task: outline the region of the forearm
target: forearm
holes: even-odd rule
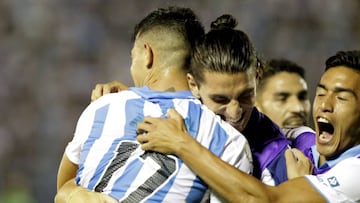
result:
[[[100,193],[91,191],[87,189],[77,185],[76,184],[74,179],[72,179],[65,183],[59,190],[55,197],[55,203],[117,203],[118,201],[111,197],[105,194]]]
[[[177,151],[177,155],[197,174],[217,193],[229,202],[270,202],[267,195],[266,190],[270,188],[263,184],[258,180],[251,176],[241,171],[225,162],[205,148],[195,140],[191,141],[189,140],[186,145],[181,145]]]

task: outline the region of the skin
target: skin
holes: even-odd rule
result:
[[[267,78],[263,88],[258,93],[256,96],[256,105],[260,111],[267,115],[267,116],[281,127],[284,128],[292,128],[301,126],[308,125],[308,123],[310,112],[310,101],[308,97],[308,89],[306,81],[302,77],[296,73],[280,72],[268,78]]]
[[[290,189],[289,185],[289,181],[279,185],[278,187],[272,187],[262,183],[261,181],[233,167],[220,159],[201,145],[188,134],[184,126],[182,117],[174,110],[169,110],[167,119],[162,119],[146,117],[143,122],[138,124],[138,130],[145,130],[149,132],[145,135],[139,135],[138,140],[142,145],[142,149],[156,151],[168,154],[174,154],[178,156],[214,190],[228,202],[303,202],[326,202],[318,192],[314,190],[305,178],[294,178]],[[304,163],[307,163],[307,158],[299,151],[295,150],[298,160],[294,157],[292,151],[288,150],[285,155],[287,163],[290,167],[288,170],[296,169]],[[300,190],[302,192],[307,191],[305,195],[298,195]],[[201,156],[194,156],[194,154],[201,154]],[[208,169],[211,165],[211,170]]]
[[[168,118],[164,119],[154,118],[146,118],[143,122],[138,124],[138,130],[144,130],[148,132],[147,135],[138,135],[138,141],[142,143],[142,149],[147,150],[152,150],[168,154],[174,154],[178,156],[193,170],[203,179],[208,183],[210,187],[222,196],[229,202],[326,202],[322,195],[303,177],[291,179],[277,186],[269,186],[262,183],[253,177],[242,172],[224,162],[199,144],[191,137],[187,133],[180,115],[173,111],[169,111]],[[331,68],[324,73],[317,88],[315,99],[313,105],[313,116],[315,120],[315,126],[317,137],[316,143],[318,150],[321,154],[320,165],[352,147],[360,144],[360,128],[358,124],[360,121],[360,72],[341,66]],[[320,122],[322,120],[331,123],[334,128],[334,133],[323,132]],[[296,168],[296,160],[288,150],[286,154],[287,163]],[[302,160],[303,153],[297,152],[297,156]],[[194,156],[194,154],[201,154],[201,156]],[[210,164],[212,169],[208,170]]]
[[[72,179],[67,182],[64,185],[61,189],[61,192],[56,195],[55,200],[56,203],[117,203],[118,201],[105,194],[100,193],[96,193],[96,195],[92,194],[95,192],[92,192],[84,188],[77,186],[74,179]]]
[[[234,74],[204,71],[204,82],[199,85],[191,74],[187,73],[187,82],[193,95],[200,99],[206,106],[234,127],[241,132],[246,126],[250,118],[255,102],[255,92],[257,79],[255,71],[242,72]],[[92,94],[91,98],[93,102],[104,94],[123,90],[128,88],[125,85],[117,81],[112,81],[111,83],[99,84],[92,90]]]
[[[241,131],[245,128],[249,120],[254,104],[254,97],[257,81],[256,72],[253,70],[246,72],[242,72],[234,74],[216,72],[204,71],[204,80],[200,85],[191,74],[187,74],[188,84],[193,95],[200,99],[206,106],[238,130]],[[313,166],[311,162],[305,157],[297,155],[302,152],[295,149],[289,150],[289,161],[290,165],[287,166],[288,172],[288,178],[292,178],[302,176],[302,175],[311,173]],[[120,82],[114,81],[113,82],[104,84],[98,86],[92,92],[101,92],[104,89],[109,89],[124,86]],[[176,133],[175,127],[173,131],[169,130],[172,133]],[[160,132],[166,132],[163,128]],[[174,143],[178,143],[175,140]]]
[[[102,83],[96,84],[95,88],[92,91],[91,98],[91,102],[92,102],[96,100],[100,97],[105,94],[118,92],[123,90],[127,90],[128,88],[128,86],[117,81],[112,81],[108,83]]]
[[[254,71],[235,73],[224,73],[204,71],[204,81],[200,84],[197,83],[191,74],[187,74],[188,83],[193,95],[197,97],[210,109],[218,115],[220,115],[225,121],[229,123],[239,131],[241,132],[246,126],[250,118],[252,110],[254,106],[254,102],[256,83],[256,77]]]
[[[177,54],[172,54],[171,56],[165,57],[169,60],[162,59],[169,51],[158,44],[159,40],[154,39],[155,35],[148,34],[144,34],[135,40],[131,53],[132,62],[131,69],[131,74],[133,78],[135,86],[141,86],[146,85],[150,88],[159,91],[178,91],[189,90],[186,79],[186,73],[184,72],[182,67],[185,62],[184,58],[188,55],[188,47],[177,45]],[[64,199],[68,190],[67,187],[77,188],[73,179],[79,166],[75,164],[64,154],[60,164],[57,177],[57,188],[58,192],[55,199],[57,203],[68,202],[69,198]],[[100,193],[90,192],[87,190],[79,190],[73,195],[74,203],[77,198],[90,201],[94,198],[102,198]],[[175,36],[169,36],[168,39],[172,40],[174,46],[174,42],[173,40]],[[118,87],[123,88],[127,86],[118,83]],[[167,37],[164,37],[162,43],[170,43],[165,41]],[[114,91],[114,88],[109,88],[109,91]],[[179,43],[183,45],[183,41]]]
[[[317,148],[321,155],[320,164],[324,164],[325,160],[330,160],[351,147],[360,144],[360,135],[359,137],[360,128],[359,124],[360,120],[360,73],[351,69],[341,66],[327,70],[323,76],[316,90],[316,95],[313,107],[314,109],[313,114],[315,121],[315,127],[318,136],[316,140]],[[321,131],[319,120],[324,119],[334,126],[334,132],[332,133]]]

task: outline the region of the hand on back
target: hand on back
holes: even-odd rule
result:
[[[102,83],[96,84],[95,88],[92,91],[91,98],[91,102],[95,101],[97,99],[105,94],[119,92],[123,90],[127,90],[129,88],[126,85],[118,81],[111,81],[113,82],[106,83]]]
[[[176,154],[180,150],[179,146],[186,146],[188,142],[188,139],[194,139],[190,136],[189,136],[182,117],[176,110],[170,109],[167,114],[166,118],[145,117],[144,121],[138,123],[137,129],[139,134],[137,139],[141,144],[142,150],[147,150],[160,152],[166,154]]]

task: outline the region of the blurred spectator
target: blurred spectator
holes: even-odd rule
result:
[[[299,1],[269,1],[244,1],[230,0],[225,2],[180,0],[176,1],[153,0],[148,2],[136,0],[126,2],[113,0],[65,0],[59,1],[37,0],[1,0],[0,5],[0,113],[0,162],[0,199],[4,198],[14,179],[6,179],[14,169],[27,178],[27,192],[36,203],[52,203],[56,188],[56,174],[58,165],[67,140],[71,139],[77,118],[89,101],[90,92],[94,85],[104,81],[119,80],[131,85],[128,68],[130,64],[129,51],[131,47],[129,37],[134,24],[146,13],[165,4],[184,5],[193,8],[205,24],[215,17],[225,13],[233,14],[239,21],[240,28],[248,33],[253,40],[259,52],[268,57],[282,56],[300,61],[310,73],[307,78],[310,91],[315,88],[315,83],[321,74],[323,61],[329,54],[339,50],[356,48],[360,47],[360,18],[358,14],[360,7],[360,1],[355,0],[330,2],[325,0],[313,1],[309,0]]]

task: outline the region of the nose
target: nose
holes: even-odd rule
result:
[[[305,103],[299,99],[297,98],[291,98],[288,103],[288,108],[291,112],[300,113],[305,112]]]
[[[240,103],[238,101],[234,100],[233,100],[227,105],[226,112],[227,116],[231,119],[234,120],[238,119],[241,115],[243,110]]]
[[[332,112],[333,108],[332,102],[333,104],[333,97],[332,99],[331,95],[326,95],[321,97],[316,97],[317,102],[315,102],[319,105],[315,106],[314,107],[314,108],[318,108],[323,112]]]

